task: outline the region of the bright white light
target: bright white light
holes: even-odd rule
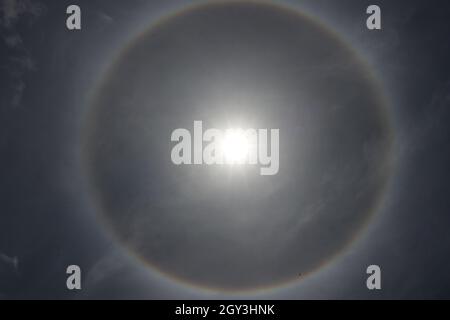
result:
[[[244,130],[238,129],[230,129],[226,131],[222,145],[222,150],[226,163],[233,164],[244,164],[247,158],[249,151],[249,141],[247,136]]]

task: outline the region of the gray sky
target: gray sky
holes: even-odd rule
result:
[[[249,297],[276,298],[448,298],[448,200],[447,193],[449,75],[448,4],[428,5],[423,1],[378,1],[383,11],[383,31],[370,33],[365,27],[365,1],[290,1],[290,5],[309,13],[314,19],[269,7],[233,5],[188,12],[143,33],[159,16],[193,2],[139,1],[79,1],[83,14],[83,29],[77,33],[65,30],[65,2],[10,0],[1,2],[1,72],[0,143],[1,158],[0,269],[0,298],[208,298]],[[238,173],[214,167],[175,167],[170,161],[170,132],[176,128],[191,128],[194,120],[203,120],[207,127],[225,128],[230,122],[255,128],[280,128],[280,172],[276,177],[261,177],[250,167]],[[67,292],[65,269],[68,264],[80,264],[85,276],[81,293]],[[365,268],[372,263],[383,267],[383,291],[374,293],[365,288]],[[292,285],[250,294],[222,293],[216,289],[237,290],[271,286],[288,281]],[[208,292],[198,285],[216,288]]]

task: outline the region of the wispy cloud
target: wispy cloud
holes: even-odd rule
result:
[[[36,70],[36,64],[27,48],[22,36],[17,29],[17,25],[21,23],[21,19],[26,20],[28,25],[33,24],[38,18],[44,14],[45,10],[45,6],[38,1],[26,0],[0,0],[0,23],[1,37],[7,49],[6,58],[4,63],[0,68],[8,71],[9,78],[7,82],[11,83],[9,100],[12,107],[17,107],[21,104],[23,95],[25,91],[26,85],[23,77],[26,73]]]
[[[114,20],[110,15],[104,12],[99,12],[98,15],[99,19],[103,22],[107,24],[112,23]]]
[[[41,3],[37,1],[25,0],[2,0],[0,3],[0,23],[3,27],[8,28],[14,28],[16,24],[21,16],[27,15],[29,19],[35,19],[41,16],[45,10],[45,7]]]
[[[19,46],[23,44],[22,38],[17,34],[11,34],[13,35],[8,35],[4,37],[4,40],[7,46],[11,48],[14,48]]]
[[[411,127],[408,132],[408,138],[405,138],[406,143],[403,143],[400,155],[407,155],[413,152],[419,151],[426,146],[425,141],[429,141],[430,135],[435,135],[441,128],[445,128],[448,122],[450,102],[450,79],[449,79],[437,87],[436,87],[426,108],[424,113],[421,118],[419,123],[414,123],[414,126],[409,126]]]
[[[19,261],[17,257],[10,257],[2,253],[0,253],[0,265],[2,265],[6,266],[10,269],[17,273],[18,273],[18,267]]]
[[[20,277],[19,268],[19,259],[16,257],[11,257],[5,254],[0,252],[0,300],[7,298],[11,292],[13,292],[16,287],[17,289],[17,282]]]
[[[86,278],[86,287],[94,288],[98,285],[107,280],[111,277],[118,274],[124,270],[127,266],[124,259],[119,252],[115,249],[111,249],[106,252],[104,256],[100,257],[96,263],[89,269]]]

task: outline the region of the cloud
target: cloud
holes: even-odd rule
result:
[[[24,56],[15,57],[11,57],[10,60],[13,63],[23,72],[30,71],[34,71],[36,70],[36,66],[34,60],[28,55],[22,55]]]
[[[46,9],[44,5],[37,1],[25,0],[0,0],[0,23],[1,37],[6,47],[6,65],[1,65],[0,68],[8,70],[8,74],[3,76],[8,77],[7,81],[10,85],[9,92],[10,96],[8,97],[10,106],[14,108],[20,106],[26,88],[26,84],[23,78],[26,73],[37,70],[36,64],[26,46],[24,39],[16,28],[22,18],[27,21],[28,25],[33,24],[39,17],[43,15]]]
[[[111,16],[103,12],[99,12],[98,15],[100,20],[105,23],[108,24],[113,22],[114,20]]]
[[[14,35],[5,36],[4,39],[5,42],[8,47],[13,48],[17,47],[23,44],[22,38],[17,34],[12,34]]]
[[[2,253],[0,253],[0,265],[2,265],[8,267],[12,270],[14,270],[17,274],[18,270],[18,264],[19,262],[17,257],[14,257],[12,258]]]
[[[407,141],[402,144],[399,156],[404,156],[421,150],[427,146],[426,141],[429,141],[430,136],[437,136],[437,134],[442,128],[446,128],[447,126],[449,114],[448,109],[450,105],[450,79],[449,79],[436,87],[422,116],[419,123],[415,123],[409,127],[410,128],[406,132],[407,137],[402,136],[402,141]]]
[[[5,299],[17,288],[18,282],[20,278],[19,269],[19,259],[16,257],[10,257],[5,254],[0,252],[0,300]]]
[[[26,85],[25,84],[22,80],[21,82],[18,82],[12,89],[13,93],[11,101],[11,106],[15,108],[16,107],[18,107],[21,103],[23,94],[25,90]]]
[[[36,1],[26,0],[2,0],[0,3],[0,24],[7,29],[14,28],[20,17],[24,15],[28,15],[32,19],[37,18],[42,15],[46,8],[40,3]]]
[[[106,254],[99,258],[97,262],[93,264],[87,273],[86,280],[86,288],[95,288],[102,283],[103,283],[112,277],[122,272],[127,266],[124,259],[118,251],[110,248]]]

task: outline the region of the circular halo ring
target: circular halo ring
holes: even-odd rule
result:
[[[213,3],[207,2],[193,4],[166,14],[153,22],[130,41],[114,55],[109,65],[92,90],[88,99],[88,105],[92,106],[97,95],[118,62],[147,34],[158,29],[171,20],[195,10],[218,5],[234,3],[244,3],[264,5],[296,15],[305,20],[312,23],[339,43],[343,45],[351,52],[360,65],[364,67],[370,81],[379,94],[380,104],[379,112],[383,120],[389,143],[386,162],[388,163],[389,171],[388,177],[383,188],[379,193],[377,199],[369,210],[365,220],[347,243],[326,258],[313,269],[302,274],[302,280],[329,264],[349,248],[359,237],[368,226],[376,212],[381,210],[390,181],[394,159],[392,149],[395,140],[395,136],[389,110],[389,103],[374,72],[356,50],[335,31],[326,26],[322,21],[290,5],[283,3],[276,4],[265,0],[261,1],[247,0],[220,0]],[[207,291],[222,292],[232,294],[256,294],[297,284],[301,280],[294,278],[289,280],[251,288],[235,290],[227,288],[221,288],[199,284],[165,271],[151,263],[132,249],[126,251],[142,263],[165,278],[188,287]],[[88,149],[85,144],[87,133],[93,124],[95,110],[88,109],[82,132],[82,151],[83,165],[89,181],[91,176]],[[99,213],[105,212],[106,209],[100,198],[98,190],[90,182],[89,187],[94,206]],[[97,215],[100,222],[119,243],[123,245],[102,213]]]

